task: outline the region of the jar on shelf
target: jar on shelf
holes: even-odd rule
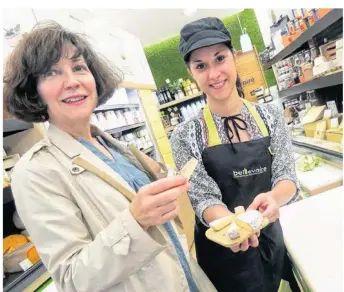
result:
[[[307,30],[307,25],[305,19],[300,19],[299,22],[300,30],[303,32]]]

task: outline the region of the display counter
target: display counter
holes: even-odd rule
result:
[[[281,215],[280,219],[284,235],[286,246],[296,272],[299,283],[305,291],[320,292],[339,291],[343,291],[342,275],[343,273],[343,264],[342,260],[343,252],[342,215],[344,210],[343,203],[344,187],[342,186],[317,195],[281,208]]]

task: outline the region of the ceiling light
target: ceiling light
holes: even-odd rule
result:
[[[183,14],[186,16],[190,16],[196,13],[197,11],[197,9],[189,8],[187,8],[183,10]]]

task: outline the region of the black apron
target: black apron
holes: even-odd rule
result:
[[[197,220],[195,231],[195,241],[196,253],[198,262],[219,292],[277,292],[280,284],[285,253],[285,248],[281,226],[278,220],[262,230],[259,239],[259,248],[250,248],[245,252],[233,253],[230,249],[208,240],[205,235],[207,228]],[[257,195],[271,190],[271,172],[272,156],[270,152],[270,138],[265,125],[261,118],[252,105],[244,101],[244,103],[255,119],[264,137],[259,139],[241,143],[229,144],[221,144],[215,125],[208,108],[205,108],[204,113],[209,135],[209,147],[204,150],[202,154],[203,163],[208,174],[218,185],[222,194],[222,200],[233,213],[235,207],[240,206],[248,207]]]

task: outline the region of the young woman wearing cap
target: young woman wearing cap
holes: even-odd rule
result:
[[[235,56],[229,33],[222,22],[216,18],[204,18],[188,24],[181,30],[180,50],[190,73],[207,97],[207,105],[198,117],[177,127],[172,136],[171,141],[176,164],[179,169],[192,157],[199,159],[199,164],[190,181],[192,187],[188,194],[197,216],[195,231],[195,243],[198,262],[219,291],[277,292],[282,275],[285,253],[282,230],[279,221],[279,207],[297,199],[297,182],[290,140],[284,120],[277,107],[267,104],[262,105],[252,104],[242,99],[243,93],[235,66]],[[229,215],[238,205],[250,209],[257,209],[270,219],[270,225],[239,246],[229,249],[223,247],[207,239],[204,234],[211,222]],[[241,175],[243,169],[252,170],[262,170],[251,172],[255,175]]]

